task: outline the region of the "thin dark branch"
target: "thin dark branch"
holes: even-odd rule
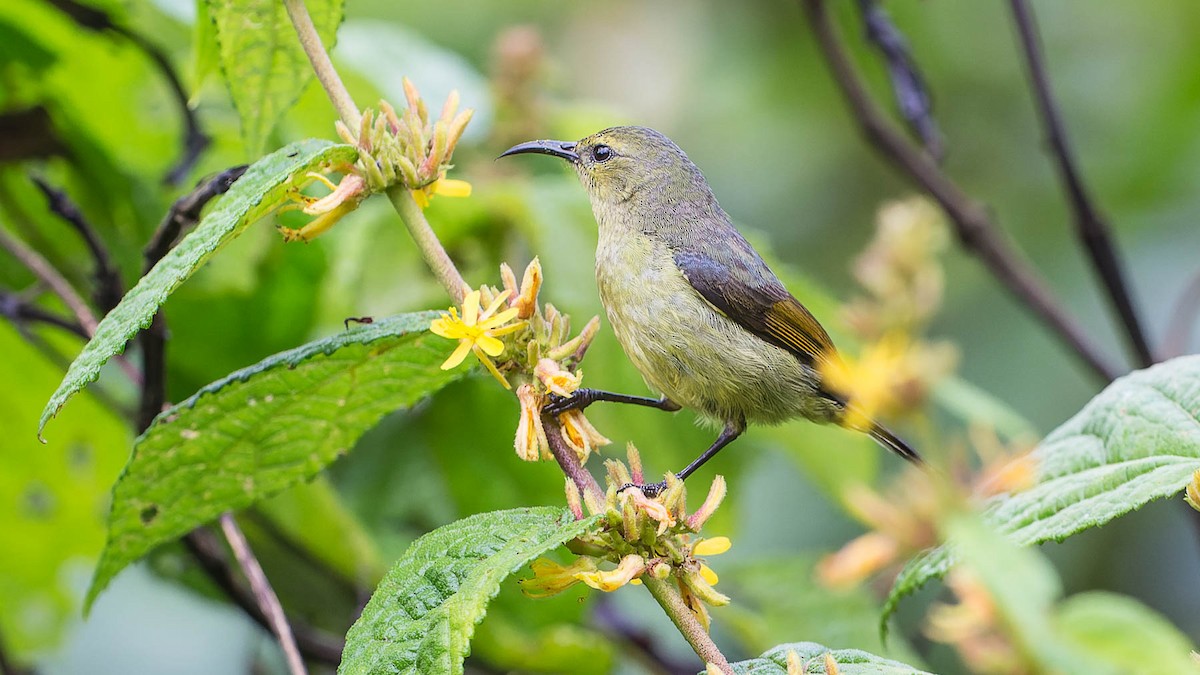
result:
[[[277,596],[259,562],[255,556],[244,534],[231,513],[227,512],[220,516],[220,524],[225,537],[244,576],[248,581],[258,606],[264,614],[284,653],[286,662],[291,675],[307,675],[307,670],[295,641],[292,629]]]
[[[1109,299],[1124,326],[1126,339],[1140,366],[1145,367],[1153,364],[1154,358],[1129,292],[1127,282],[1115,250],[1115,246],[1108,223],[1097,210],[1081,178],[1071,151],[1062,117],[1053,97],[1032,10],[1025,0],[1009,0],[1022,45],[1030,82],[1052,156],[1075,217],[1076,233],[1087,251],[1096,272],[1107,290]]]
[[[149,272],[168,252],[183,230],[196,224],[205,205],[214,198],[228,191],[229,187],[244,173],[247,167],[243,165],[229,169],[203,182],[194,190],[175,201],[153,235],[144,252],[144,273]],[[140,333],[138,337],[143,359],[143,377],[137,422],[139,429],[145,429],[161,411],[166,400],[165,352],[167,329],[161,311],[156,315],[148,329]]]
[[[926,151],[934,158],[940,160],[944,150],[942,137],[933,115],[932,99],[927,86],[909,51],[907,42],[886,11],[876,0],[858,0],[868,40],[883,54],[899,112],[910,128],[922,142]]]
[[[162,73],[179,108],[185,127],[182,156],[164,178],[164,182],[170,185],[177,185],[198,161],[200,155],[212,140],[201,128],[194,112],[188,105],[188,96],[173,66],[160,49],[141,36],[113,22],[105,12],[79,3],[74,0],[46,0],[52,5],[67,15],[81,27],[98,32],[108,30],[129,40],[146,54]]]
[[[966,249],[978,256],[985,265],[1012,294],[1028,306],[1040,319],[1098,375],[1108,382],[1122,371],[1106,357],[1087,333],[1059,302],[1040,277],[994,224],[984,207],[975,202],[944,174],[932,158],[914,146],[889,123],[872,101],[841,43],[841,39],[830,17],[824,0],[800,0],[809,15],[821,50],[855,118],[870,143],[905,174],[939,203],[955,227],[958,237]]]
[[[32,174],[31,179],[47,199],[49,209],[73,227],[85,242],[95,262],[95,272],[96,286],[94,297],[101,314],[106,314],[117,304],[124,293],[123,283],[120,274],[104,241],[79,208],[65,193],[51,186],[44,179]]]
[[[214,198],[228,191],[231,185],[246,172],[248,165],[238,165],[202,181],[194,190],[175,201],[151,238],[143,253],[145,263],[143,273],[148,272],[170,249],[183,230],[196,224],[205,205]]]
[[[73,334],[84,340],[90,338],[85,330],[76,322],[68,318],[42,308],[18,294],[4,289],[0,289],[0,315],[19,325],[26,323],[43,323],[57,327]]]
[[[205,528],[198,528],[183,537],[183,543],[206,574],[221,590],[253,620],[266,630],[271,630],[270,625],[255,599],[253,594],[235,574],[219,542],[212,532]],[[314,661],[335,666],[340,663],[344,643],[341,638],[310,626],[293,618],[289,618],[299,650],[305,657]]]

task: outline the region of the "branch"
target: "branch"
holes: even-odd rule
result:
[[[119,272],[106,245],[96,230],[84,216],[79,208],[64,192],[52,187],[39,176],[31,176],[30,178],[47,199],[48,208],[74,228],[84,241],[92,256],[96,266],[94,274],[96,281],[95,300],[102,313],[106,313],[115,307],[124,293],[123,283]]]
[[[584,504],[604,504],[605,494],[592,474],[581,464],[575,451],[568,445],[563,437],[562,429],[556,417],[548,415],[543,415],[542,420],[551,452],[564,474],[574,482],[584,499]]]
[[[319,35],[303,0],[284,0],[284,5],[302,46],[322,87],[326,92],[343,123],[352,131],[360,128],[360,112],[333,65]]]
[[[202,527],[192,531],[183,538],[183,543],[210,579],[220,589],[253,620],[266,630],[271,630],[269,623],[259,606],[253,594],[233,572],[212,532]],[[318,662],[335,666],[340,663],[344,643],[341,638],[304,624],[295,619],[290,619],[289,623],[293,628],[298,649],[306,657]]]
[[[461,304],[466,294],[467,285],[426,219],[422,210],[415,202],[409,190],[400,184],[386,190],[387,196],[399,214],[430,268],[456,304]]]
[[[164,178],[164,182],[170,185],[178,184],[197,162],[202,151],[209,146],[211,139],[201,128],[194,112],[188,104],[188,97],[179,78],[170,62],[161,50],[141,36],[113,22],[109,15],[101,10],[81,4],[73,0],[48,0],[49,3],[67,15],[79,26],[97,32],[108,30],[127,39],[145,53],[163,74],[182,115],[185,129],[182,156]]]
[[[922,142],[926,151],[934,158],[940,160],[944,152],[943,140],[932,114],[932,100],[927,87],[909,51],[906,41],[885,10],[874,0],[858,0],[866,30],[866,36],[884,56],[899,112],[910,128]]]
[[[1031,8],[1025,0],[1009,0],[1021,40],[1031,86],[1053,159],[1075,217],[1076,233],[1089,254],[1093,267],[1106,287],[1110,301],[1124,325],[1126,338],[1140,366],[1147,367],[1155,361],[1139,320],[1116,252],[1109,225],[1096,209],[1080,176],[1070,149],[1061,115],[1053,98]]]
[[[642,580],[645,587],[668,615],[702,661],[706,664],[714,664],[724,673],[732,675],[733,671],[729,663],[690,609],[686,605],[675,586],[670,582],[653,578],[648,575],[643,575]]]
[[[220,517],[220,523],[225,536],[243,573],[249,582],[259,607],[266,616],[283,650],[291,675],[308,675],[291,629],[283,609],[260,564],[254,555],[244,534],[238,526],[231,513],[227,512]]]
[[[89,336],[79,324],[67,318],[46,310],[27,300],[20,295],[0,288],[0,315],[17,324],[28,322],[34,322],[43,323],[54,326],[69,332],[87,341]]]
[[[182,231],[196,224],[205,205],[214,198],[228,191],[229,187],[248,169],[244,164],[227,170],[203,182],[194,190],[175,201],[151,238],[144,251],[143,275],[148,272],[167,254]],[[138,338],[141,348],[143,367],[143,376],[136,424],[143,431],[161,411],[166,401],[166,380],[165,365],[166,327],[161,310],[154,317],[150,326],[139,334]]]
[[[870,99],[862,82],[844,50],[823,0],[801,0],[802,6],[808,13],[821,49],[853,115],[870,143],[940,204],[953,224],[963,246],[980,258],[985,265],[1012,294],[1027,305],[1040,319],[1098,375],[1107,381],[1115,378],[1122,371],[1107,359],[1088,334],[1061,305],[1042,280],[996,226],[983,207],[972,200],[952,181],[947,177],[927,154],[914,147],[889,123]]]

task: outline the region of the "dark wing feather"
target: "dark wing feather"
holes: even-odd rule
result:
[[[836,351],[827,333],[811,313],[791,295],[747,242],[739,236],[712,251],[674,250],[674,259],[694,289],[719,312],[762,339],[795,354],[802,362],[811,365],[836,357]]]

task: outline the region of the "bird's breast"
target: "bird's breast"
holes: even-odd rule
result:
[[[600,298],[617,339],[649,385],[679,403],[723,422],[743,416],[751,421],[776,422],[798,415],[810,416],[804,408],[813,397],[813,376],[793,355],[765,342],[717,312],[694,289],[676,265],[670,247],[657,238],[630,227],[605,227],[602,222],[596,258],[596,276]]]

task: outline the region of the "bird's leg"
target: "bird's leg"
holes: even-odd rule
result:
[[[744,431],[746,426],[744,418],[727,423],[723,430],[709,448],[676,475],[679,480],[683,481],[726,446],[741,435]],[[666,489],[667,485],[665,481],[638,486],[628,484],[621,487],[618,492],[622,491],[631,487],[639,487],[646,496],[653,498]]]
[[[570,397],[552,396],[551,400],[543,409],[543,414],[558,415],[571,410],[582,410],[593,402],[604,401],[637,405],[654,408],[666,411],[677,411],[681,409],[680,405],[665,397],[654,398],[628,395],[587,388],[577,389]]]

